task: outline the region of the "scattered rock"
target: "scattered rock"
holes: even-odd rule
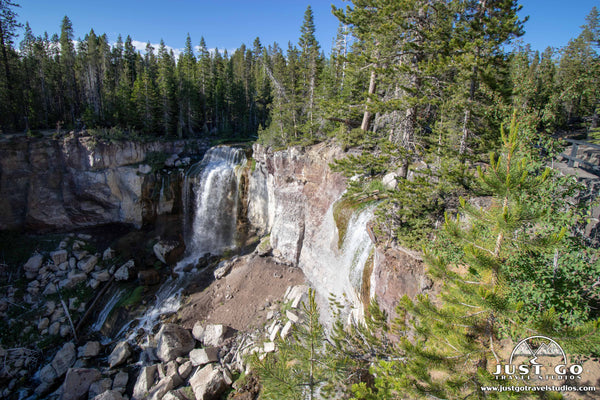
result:
[[[59,282],[59,288],[72,288],[76,286],[78,284],[86,280],[88,278],[87,277],[86,273],[82,272],[70,271],[66,279]]]
[[[201,322],[197,321],[194,325],[192,330],[192,334],[195,339],[201,342],[203,341],[204,330],[205,330]]]
[[[78,369],[69,369],[62,387],[61,400],[80,400],[86,397],[91,384],[101,378],[100,372],[95,369],[82,368]]]
[[[124,400],[123,396],[118,391],[112,390],[108,390],[97,396],[92,399],[95,400]]]
[[[74,342],[68,342],[57,352],[52,362],[52,366],[56,372],[57,377],[64,375],[67,371],[74,363],[76,359],[76,348]]]
[[[68,253],[66,250],[62,249],[63,250],[58,250],[50,253],[50,257],[52,258],[53,262],[55,265],[59,265],[67,261],[68,257]]]
[[[85,258],[78,262],[77,267],[81,270],[86,273],[90,273],[94,268],[98,262],[98,258],[96,256],[92,255],[92,256],[85,257]]]
[[[89,254],[87,251],[83,250],[75,250],[77,251],[73,251],[73,256],[77,259],[75,260],[80,261]]]
[[[290,321],[288,321],[285,325],[281,331],[281,338],[285,339],[288,335],[290,331],[292,326],[292,322]]]
[[[157,355],[164,363],[175,359],[180,356],[186,355],[195,347],[195,343],[194,339],[188,330],[181,327],[175,324],[164,324],[161,328],[156,337],[157,347]]]
[[[41,381],[47,383],[51,384],[52,383],[56,380],[57,376],[56,370],[54,368],[51,364],[48,364],[41,369],[40,372],[39,376]]]
[[[175,388],[183,383],[183,380],[176,374],[164,377],[160,380],[156,386],[151,389],[148,395],[148,400],[161,400],[166,393]]]
[[[59,333],[61,337],[66,337],[71,333],[71,329],[69,325],[65,324],[60,326]]]
[[[38,323],[37,327],[40,331],[45,329],[48,328],[49,324],[49,320],[46,316],[45,318],[42,318]]]
[[[187,379],[192,371],[193,370],[193,366],[191,361],[186,361],[180,365],[178,369],[178,373],[183,380]]]
[[[218,348],[214,347],[207,347],[205,348],[192,350],[189,354],[190,360],[193,366],[201,366],[218,361]]]
[[[214,367],[212,363],[196,371],[189,381],[197,400],[206,400],[216,398],[225,390],[227,386],[225,380],[221,371]]]
[[[78,348],[78,358],[89,358],[97,356],[100,352],[101,346],[99,342],[97,341],[90,341],[85,344],[85,345]]]
[[[155,255],[162,263],[170,265],[175,263],[184,250],[184,246],[179,241],[165,240],[161,240],[153,246],[153,250]]]
[[[263,347],[265,353],[274,352],[275,350],[275,343],[273,342],[265,342]]]
[[[127,359],[132,354],[130,344],[126,341],[121,341],[116,345],[114,349],[111,353],[108,358],[109,366],[111,369],[115,367],[124,363]]]
[[[154,383],[157,370],[157,364],[146,367],[143,367],[140,372],[136,381],[133,392],[132,397],[135,400],[141,400],[147,396],[148,392]]]
[[[138,278],[139,280],[141,285],[148,286],[155,285],[160,283],[160,276],[159,272],[154,269],[148,269],[150,270],[146,270],[140,271],[138,273]]]
[[[51,295],[56,293],[57,292],[57,288],[55,283],[49,283],[45,288],[43,292],[41,293],[45,296]]]
[[[270,237],[271,236],[265,236],[267,237],[263,237],[258,245],[255,250],[255,253],[261,257],[264,257],[269,255],[272,254],[273,249],[271,244]]]
[[[112,382],[110,378],[105,378],[92,383],[90,386],[88,393],[88,399],[92,399],[101,394],[111,389],[112,383]]]
[[[110,275],[108,271],[104,270],[103,271],[92,273],[92,277],[98,281],[101,282],[105,282],[109,280],[110,279]]]
[[[112,389],[121,392],[119,393],[124,393],[125,390],[128,382],[129,376],[127,372],[120,371],[122,372],[117,373],[115,377],[112,385]]]
[[[53,322],[48,328],[48,334],[52,336],[58,335],[60,332],[60,324],[57,320],[56,322]]]
[[[40,254],[35,254],[29,258],[27,262],[24,264],[23,269],[25,270],[27,279],[32,279],[36,277],[41,266],[43,261],[43,256]]]
[[[218,265],[214,272],[214,276],[217,280],[222,278],[229,273],[231,269],[237,260],[239,258],[236,256],[229,260],[223,261]]]
[[[398,182],[396,178],[398,177],[398,174],[394,172],[391,172],[387,174],[382,178],[382,183],[388,190],[392,190],[396,189]]]
[[[205,327],[204,332],[202,336],[202,341],[205,346],[213,347],[217,347],[221,346],[226,339],[231,336],[232,332],[232,328],[219,324],[210,324]]]
[[[125,281],[129,279],[129,270],[135,266],[135,264],[134,260],[129,260],[124,264],[115,272],[114,276],[115,280],[120,281]]]
[[[109,247],[110,248],[105,249],[102,255],[102,259],[105,261],[112,259],[115,255],[115,251]]]
[[[287,318],[293,323],[297,323],[299,321],[299,317],[295,314],[289,310],[287,310],[286,313]]]

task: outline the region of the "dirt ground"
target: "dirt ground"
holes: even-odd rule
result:
[[[192,328],[196,321],[202,321],[206,323],[223,324],[240,331],[247,331],[261,326],[266,320],[266,316],[272,305],[282,300],[286,290],[290,286],[299,285],[305,282],[304,275],[300,269],[276,263],[269,257],[260,257],[256,255],[248,255],[237,260],[228,274],[220,280],[216,280],[203,290],[195,293],[192,287],[188,288],[192,292],[179,312],[179,323],[186,328]]]

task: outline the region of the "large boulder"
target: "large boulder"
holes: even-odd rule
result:
[[[55,371],[57,377],[64,375],[71,366],[75,363],[76,359],[76,345],[72,342],[68,342],[57,352],[51,364]]]
[[[177,357],[187,355],[195,346],[195,341],[191,334],[188,330],[181,327],[175,324],[164,324],[161,328],[156,337],[157,347],[157,356],[164,362],[168,362],[177,358]]]
[[[114,276],[115,280],[120,281],[125,281],[129,279],[130,275],[130,269],[134,268],[135,264],[134,260],[129,260],[124,264],[115,272]]]
[[[227,388],[226,382],[222,372],[211,364],[209,364],[202,368],[197,370],[190,379],[189,382],[193,390],[196,400],[208,400],[216,398]]]
[[[79,269],[86,273],[90,273],[98,263],[98,259],[96,256],[92,255],[84,258],[80,261],[79,261],[77,265],[78,269]]]
[[[29,258],[27,262],[24,264],[23,269],[25,270],[27,279],[33,279],[38,273],[43,261],[43,256],[40,254],[35,254]]]
[[[68,257],[68,253],[66,250],[62,249],[50,253],[50,257],[52,258],[54,265],[58,266],[59,265],[67,261]]]
[[[202,341],[205,346],[210,347],[218,347],[222,345],[227,338],[231,337],[233,333],[233,329],[227,326],[219,324],[210,324],[206,326],[202,335]]]
[[[111,368],[118,366],[126,362],[126,360],[132,355],[130,344],[126,341],[120,341],[116,346],[108,358],[109,366]]]
[[[153,245],[153,250],[156,257],[162,262],[166,264],[171,265],[177,262],[179,258],[183,253],[185,247],[182,243],[178,241],[168,240],[162,240]]]
[[[100,380],[101,376],[100,372],[96,369],[80,368],[75,369],[69,369],[62,387],[61,400],[80,400],[86,398],[91,384],[96,381]]]
[[[94,397],[93,400],[124,400],[123,396],[118,391],[112,390],[108,390]]]
[[[189,355],[191,361],[193,366],[200,366],[219,361],[218,360],[218,348],[212,347],[206,347],[208,348],[196,349],[192,350]]]
[[[133,400],[140,400],[146,397],[150,389],[153,385],[155,381],[157,373],[157,364],[145,367],[144,366],[141,370],[134,386],[132,397]]]

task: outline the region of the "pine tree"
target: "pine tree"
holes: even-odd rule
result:
[[[404,336],[395,351],[390,354],[387,360],[380,360],[371,371],[377,376],[375,391],[363,384],[354,388],[358,399],[385,399],[413,397],[429,397],[455,399],[470,397],[483,398],[490,395],[481,391],[481,387],[492,383],[491,364],[501,362],[498,355],[500,339],[508,337],[514,339],[537,332],[567,339],[562,343],[580,342],[571,348],[599,349],[600,340],[594,320],[557,332],[557,324],[548,324],[547,320],[556,318],[555,310],[544,312],[533,322],[527,313],[521,313],[522,303],[515,301],[514,290],[507,267],[511,258],[534,250],[552,253],[560,244],[566,233],[565,224],[547,225],[549,211],[543,198],[536,196],[541,192],[548,196],[550,169],[541,170],[532,165],[523,144],[519,142],[519,130],[513,118],[509,132],[501,135],[503,145],[500,157],[492,154],[487,171],[478,170],[480,183],[493,197],[492,207],[481,209],[461,200],[461,213],[469,219],[447,217],[445,227],[447,236],[434,253],[426,253],[430,273],[444,284],[437,301],[419,295],[415,301],[403,298],[398,309],[399,317],[395,322]],[[491,395],[511,397],[512,392]]]
[[[78,103],[78,97],[75,72],[75,51],[73,41],[73,29],[72,24],[69,18],[65,16],[62,21],[60,39],[60,62],[62,79],[61,83],[62,101],[62,111],[65,124],[69,122],[74,125],[78,113],[76,107]]]
[[[15,128],[18,123],[18,118],[14,107],[15,94],[13,88],[13,81],[11,71],[12,58],[14,57],[13,41],[16,35],[16,30],[22,26],[16,19],[17,15],[14,8],[19,7],[18,3],[8,0],[0,0],[0,55],[2,63],[2,74],[3,78],[0,84],[7,89],[2,91],[4,96],[0,95],[0,105],[5,107],[0,108],[2,115],[2,126],[3,130],[8,129],[8,120]]]
[[[162,134],[165,138],[176,133],[176,122],[175,115],[177,115],[177,108],[175,100],[175,78],[174,73],[175,63],[173,54],[168,51],[163,40],[161,40],[158,52],[158,67],[157,82],[159,98],[161,121],[161,128]]]
[[[276,353],[269,353],[262,357],[254,353],[251,360],[252,365],[259,377],[262,386],[261,399],[283,400],[287,399],[292,400],[304,399],[309,400],[325,397],[332,398],[343,389],[342,383],[349,379],[348,373],[351,369],[353,363],[347,355],[334,352],[333,347],[327,337],[324,329],[319,320],[319,312],[315,297],[315,291],[310,289],[307,303],[302,303],[303,320],[293,326],[290,337],[285,339],[276,341],[277,349]]]

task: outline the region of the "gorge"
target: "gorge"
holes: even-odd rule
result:
[[[202,141],[94,143],[90,137],[74,135],[51,141],[48,147],[35,140],[13,140],[0,143],[0,182],[4,196],[0,225],[2,228],[65,234],[83,229],[111,229],[109,224],[128,224],[131,238],[116,246],[116,260],[99,254],[89,256],[96,262],[88,275],[75,268],[69,273],[66,281],[51,281],[37,274],[41,290],[28,296],[29,307],[45,306],[47,287],[55,284],[60,295],[73,275],[98,295],[95,301],[82,305],[79,314],[64,308],[69,319],[73,313],[80,337],[99,340],[108,352],[116,340],[140,351],[142,367],[152,360],[148,349],[156,349],[155,333],[178,315],[183,326],[195,327],[194,297],[211,290],[217,294],[220,279],[230,273],[235,280],[236,271],[246,271],[246,278],[221,303],[249,291],[247,302],[269,303],[251,310],[228,309],[229,313],[255,313],[266,323],[259,309],[272,309],[286,295],[296,300],[296,308],[305,291],[289,291],[304,281],[316,290],[324,323],[332,323],[328,309],[330,295],[346,305],[345,317],[360,321],[370,298],[376,296],[390,313],[402,292],[412,296],[429,287],[421,263],[391,248],[376,247],[368,220],[373,218],[373,204],[344,210],[349,215],[344,222],[336,221],[334,209],[341,204],[347,180],[328,165],[344,154],[338,147],[325,143],[303,149],[295,147],[277,152],[257,144],[251,147],[210,146]],[[59,326],[62,334],[54,338],[56,344],[38,355],[43,358],[27,365],[27,374],[37,371],[38,379],[42,379],[42,390],[37,393],[45,396],[60,393],[60,379],[38,378],[45,360],[52,361],[61,342],[68,340],[76,331],[69,328],[66,320]],[[61,243],[66,258],[78,255],[73,243],[87,249],[95,238],[88,234],[69,235]],[[39,260],[45,260],[42,268],[60,271],[51,254],[40,251]],[[144,284],[145,277],[154,274],[160,277],[160,287]],[[128,305],[134,293],[142,294],[144,301],[134,307]],[[144,256],[142,243],[154,243],[154,255]],[[258,289],[260,281],[274,287]],[[258,280],[248,276],[268,272]],[[285,328],[273,322],[271,330]],[[104,255],[114,253],[114,249],[103,249]],[[234,329],[243,331],[244,323]],[[205,310],[209,320],[211,310]]]

